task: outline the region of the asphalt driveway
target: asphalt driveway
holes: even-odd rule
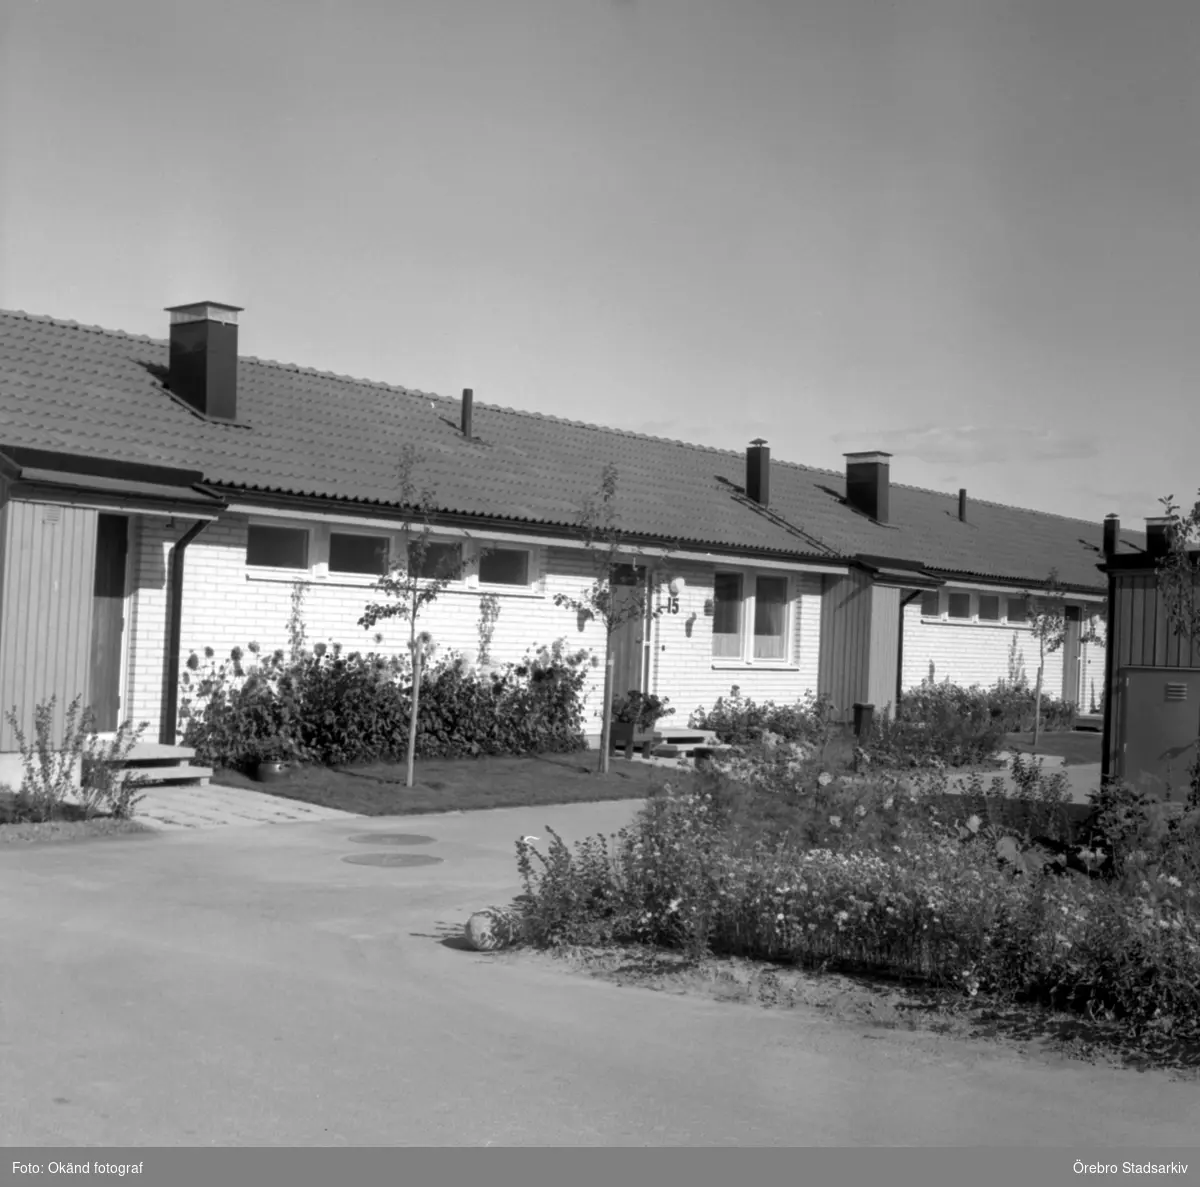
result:
[[[839,1024],[800,1010],[781,1012],[613,986],[520,957],[487,958],[441,943],[472,911],[518,890],[512,840],[552,825],[570,839],[625,824],[637,805],[612,802],[443,816],[338,820],[255,829],[199,829],[88,843],[6,848],[0,856],[0,922],[6,942],[0,970],[0,1142],[9,1145],[823,1145],[1186,1145],[1200,1132],[1200,1092],[1165,1076],[1024,1061],[997,1048]],[[409,853],[443,860],[415,867],[350,864],[344,857]],[[349,839],[362,833],[425,835],[427,844],[365,844]]]

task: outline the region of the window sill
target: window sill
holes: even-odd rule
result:
[[[799,672],[800,667],[783,660],[729,660],[712,660],[712,670],[765,670]]]
[[[379,578],[375,576],[348,574],[315,574],[310,570],[275,569],[266,567],[247,566],[245,570],[245,580],[292,584],[298,580],[316,586],[329,586],[364,589],[372,589],[377,585]],[[448,595],[494,595],[502,597],[546,600],[546,595],[534,587],[522,587],[499,585],[468,585],[460,583],[454,583],[445,587],[440,593]]]
[[[921,623],[932,625],[961,626],[1023,631],[1029,630],[1028,624],[999,621],[935,617],[921,616]]]

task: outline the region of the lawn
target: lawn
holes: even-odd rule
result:
[[[1102,736],[1099,732],[1085,731],[1042,733],[1036,751],[1032,744],[1032,733],[1025,732],[1006,735],[1004,746],[1012,751],[1026,754],[1033,753],[1064,758],[1067,766],[1101,763]]]
[[[598,757],[594,751],[577,754],[417,761],[414,786],[406,789],[404,764],[373,763],[347,768],[305,767],[284,783],[265,784],[231,771],[217,771],[213,783],[244,788],[364,815],[403,815],[480,809],[644,798],[669,777],[670,769],[643,762],[614,759],[607,777],[596,772]]]
[[[23,820],[16,809],[15,796],[8,792],[0,792],[0,845],[13,842],[28,843],[54,841],[75,841],[104,836],[123,836],[148,832],[144,827],[130,820],[115,819],[110,816],[98,814],[88,819],[78,804],[66,803],[60,806],[58,819],[42,822]]]

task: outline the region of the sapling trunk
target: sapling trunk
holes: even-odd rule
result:
[[[407,763],[406,787],[411,789],[414,785],[414,768],[418,713],[419,690],[421,678],[421,655],[422,649],[414,638],[413,653],[413,682],[410,717]]]
[[[612,688],[615,658],[611,652],[611,635],[606,646],[605,671],[599,772],[606,775],[609,771],[612,707]]]
[[[1035,715],[1033,733],[1033,747],[1035,752],[1039,744],[1040,736],[1040,709],[1042,694],[1044,666],[1044,662],[1039,664],[1035,694]]]

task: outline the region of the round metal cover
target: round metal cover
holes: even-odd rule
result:
[[[363,833],[349,836],[348,841],[355,843],[388,846],[397,846],[420,845],[434,843],[435,838],[423,835],[394,833]]]
[[[407,867],[437,864],[442,862],[443,858],[420,854],[411,854],[382,852],[378,853],[355,854],[343,857],[343,861],[348,863],[384,867]]]

